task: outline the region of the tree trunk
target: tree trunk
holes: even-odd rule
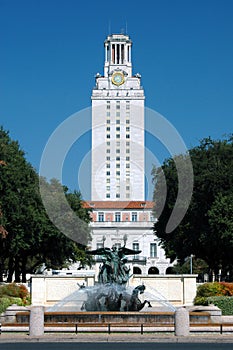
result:
[[[8,267],[8,271],[7,282],[10,283],[12,282],[14,271],[14,265],[13,258],[10,258],[9,260]]]
[[[1,260],[0,263],[0,282],[3,282],[3,265]]]
[[[20,269],[20,265],[19,260],[20,259],[16,258],[15,263],[15,282],[21,282],[20,277],[20,273],[21,273]]]
[[[22,271],[22,283],[26,283],[26,269],[27,257],[23,257],[22,260],[21,273]]]

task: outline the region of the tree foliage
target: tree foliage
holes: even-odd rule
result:
[[[175,203],[178,191],[178,182],[176,169],[174,160],[170,158],[165,161],[161,167],[153,169],[153,177],[155,185],[154,198],[155,203],[154,214],[156,217],[161,210],[161,198],[164,193],[164,178],[166,179],[167,195],[164,207],[158,221],[154,226],[154,230],[159,238],[167,256],[173,261],[177,258],[182,264],[191,253],[197,258],[205,260],[212,271],[218,274],[220,268],[223,274],[233,271],[233,203],[233,136],[229,138],[215,141],[210,138],[205,139],[201,141],[199,146],[192,148],[189,152],[193,166],[194,176],[194,185],[192,197],[187,213],[180,224],[170,233],[165,232],[167,221],[170,216]],[[182,155],[183,158],[188,157]]]
[[[67,261],[74,262],[79,260],[85,262],[84,246],[90,239],[90,232],[88,226],[90,218],[88,212],[82,208],[82,201],[81,194],[77,192],[69,193],[67,188],[63,188],[65,196],[76,216],[81,219],[82,227],[80,231],[82,235],[82,243],[71,240],[68,236],[61,233],[49,218],[42,202],[39,187],[39,178],[36,172],[30,164],[26,161],[24,152],[20,148],[18,142],[10,139],[9,133],[0,128],[0,229],[0,280],[2,280],[3,273],[7,272],[7,281],[11,282],[13,274],[15,275],[15,281],[19,282],[22,275],[22,281],[26,281],[26,273],[29,272],[33,273],[40,264],[45,263],[47,267],[58,268],[62,267]],[[52,180],[49,184],[45,179],[42,180],[50,194],[58,184],[57,180]]]

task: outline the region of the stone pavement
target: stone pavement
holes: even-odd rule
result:
[[[115,333],[110,335],[101,333],[97,334],[91,333],[86,333],[84,334],[80,333],[76,335],[70,334],[47,334],[42,337],[30,337],[29,335],[16,333],[4,333],[0,335],[0,343],[25,342],[31,343],[46,342],[78,342],[76,343],[85,342],[90,342],[97,343],[102,342],[106,343],[117,342],[124,342],[149,343],[147,342],[156,343],[233,343],[233,334],[218,335],[216,334],[196,334],[185,337],[178,337],[173,335],[163,334],[156,334],[146,333],[142,335],[133,333]]]

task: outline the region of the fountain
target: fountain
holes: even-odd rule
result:
[[[87,254],[97,255],[102,256],[102,265],[101,265],[98,277],[98,284],[91,288],[86,288],[87,295],[87,299],[83,304],[81,309],[87,311],[141,311],[146,304],[151,307],[150,301],[146,300],[142,303],[137,295],[144,293],[145,289],[145,285],[140,285],[133,289],[131,295],[126,289],[126,285],[130,277],[130,270],[126,265],[127,260],[126,255],[132,255],[139,254],[141,251],[129,249],[124,246],[118,249],[114,246],[111,248],[105,248],[105,247],[95,250],[87,251]]]
[[[176,309],[149,281],[145,286],[143,280],[137,276],[135,277],[136,283],[130,286],[128,284],[131,277],[130,269],[127,265],[127,255],[135,255],[142,252],[129,249],[124,246],[118,249],[114,246],[111,248],[104,247],[96,250],[87,251],[87,254],[102,256],[102,264],[99,269],[98,280],[95,284],[85,283],[80,279],[80,283],[75,283],[80,287],[50,307],[46,307],[44,315],[44,321],[47,326],[54,323],[59,325],[69,323],[78,325],[83,324],[101,325],[118,324],[141,324],[145,325],[160,324],[174,324],[174,316]],[[50,290],[50,300],[54,297],[52,287],[45,288],[47,278],[40,276],[32,280],[32,291],[36,289],[36,285],[39,285],[39,281],[43,282],[42,295],[46,292]],[[48,282],[52,283],[56,287],[65,285],[65,278],[57,276],[55,277],[48,277]],[[27,322],[30,313],[26,313],[17,315],[17,322]],[[66,281],[73,277],[69,276]],[[35,304],[38,305],[38,298]],[[159,311],[157,305],[154,304],[159,304]],[[148,308],[144,308],[147,304]],[[139,299],[140,295],[142,300]]]

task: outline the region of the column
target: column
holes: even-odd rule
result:
[[[31,336],[43,336],[44,334],[44,306],[32,306],[30,310],[30,315],[29,334]]]

